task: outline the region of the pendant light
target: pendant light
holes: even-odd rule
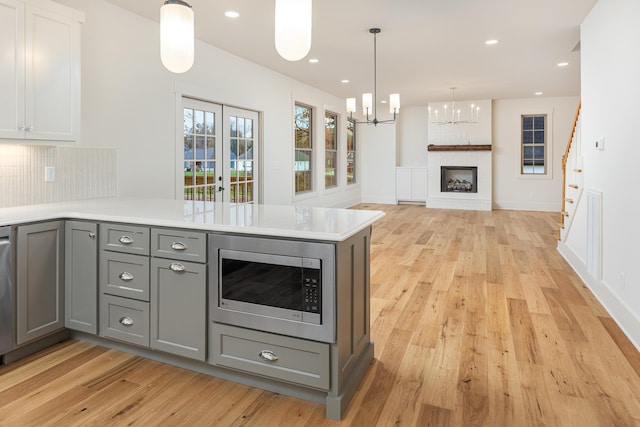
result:
[[[376,126],[381,123],[386,124],[390,124],[395,123],[396,116],[400,109],[400,97],[398,93],[390,94],[389,105],[391,114],[393,114],[393,119],[385,120],[378,120],[377,115],[377,51],[376,36],[381,32],[381,28],[372,28],[368,31],[373,34],[374,48],[373,62],[374,66],[373,72],[374,78],[374,93],[364,93],[362,96],[362,103],[363,113],[366,117],[366,121],[362,122],[355,122],[359,124],[361,123],[372,124]],[[352,119],[352,115],[356,110],[356,98],[347,98],[346,103],[346,109]],[[372,119],[369,118],[373,115]]]
[[[297,61],[305,57],[309,52],[311,45],[312,13],[312,0],[275,0],[275,47],[280,56],[289,61]]]
[[[176,73],[183,73],[190,69],[194,61],[194,14],[190,5],[184,1],[178,0],[166,0],[160,10],[160,34],[161,60],[163,65],[170,71]]]

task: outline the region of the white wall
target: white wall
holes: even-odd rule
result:
[[[365,125],[357,125],[357,131],[360,153],[360,167],[362,182],[362,202],[396,204],[396,199],[396,124],[381,124],[377,126]]]
[[[401,112],[398,116],[396,128],[397,148],[397,166],[408,167],[427,167],[428,123],[428,114],[426,105],[423,106],[402,108]]]
[[[578,102],[578,97],[540,98],[493,100],[493,201],[495,209],[506,209],[548,211],[560,211],[562,184],[561,161],[566,147]],[[544,176],[525,176],[520,174],[521,138],[521,118],[522,114],[547,114],[547,125],[551,132],[547,134],[548,153],[547,164],[549,168],[548,174]]]
[[[581,26],[581,90],[582,94],[581,133],[585,190],[602,191],[602,279],[592,277],[586,273],[586,210],[584,194],[566,243],[558,247],[637,347],[640,348],[640,284],[640,272],[637,267],[640,256],[640,197],[636,187],[640,149],[637,136],[638,123],[636,119],[640,94],[640,51],[637,44],[640,39],[640,27],[637,22],[640,15],[640,3],[636,0],[599,0]],[[593,149],[593,142],[600,137],[605,139],[604,151]]]
[[[342,173],[338,190],[324,191],[322,173],[324,152],[320,150],[315,163],[317,188],[311,193],[296,198],[293,187],[293,105],[296,100],[314,106],[316,113],[316,124],[321,123],[325,108],[340,114],[341,160],[346,156],[343,100],[201,42],[196,42],[195,63],[192,69],[181,75],[172,74],[161,65],[159,54],[159,27],[157,23],[138,16],[100,0],[56,0],[85,13],[86,21],[82,29],[82,129],[81,146],[115,147],[118,151],[118,190],[120,196],[142,196],[171,198],[180,193],[179,184],[176,138],[180,131],[176,126],[176,118],[181,114],[176,105],[176,95],[188,95],[219,103],[257,111],[262,114],[263,160],[263,202],[271,204],[301,204],[325,206],[347,206],[360,201],[360,185],[346,185],[346,173]],[[319,124],[314,131],[318,147],[323,147],[324,135],[323,127]],[[366,152],[367,143],[361,139],[359,145]]]

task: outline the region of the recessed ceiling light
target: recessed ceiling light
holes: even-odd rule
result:
[[[230,10],[225,12],[225,16],[231,18],[235,18],[239,17],[239,13],[235,11]]]
[[[340,81],[342,82],[341,83],[345,84],[350,82],[349,81],[348,79],[344,79]]]
[[[561,62],[557,64],[557,66],[562,67],[564,67],[568,65],[568,62]]]
[[[380,102],[381,104],[385,104],[388,102],[385,100],[381,100]]]
[[[539,96],[543,94],[544,93],[539,91],[534,93],[536,94],[534,95]]]
[[[319,60],[315,58],[313,58],[309,59],[309,62],[312,63],[318,63],[319,61]]]
[[[489,40],[485,41],[485,44],[488,45],[493,45],[498,44],[498,40],[494,39]]]

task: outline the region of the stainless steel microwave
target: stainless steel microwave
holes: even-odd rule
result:
[[[211,234],[209,239],[211,263],[209,286],[211,321],[225,323],[280,334],[332,343],[335,338],[335,245],[328,243],[265,238],[261,237]]]

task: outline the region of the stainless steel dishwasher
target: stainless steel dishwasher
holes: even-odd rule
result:
[[[11,244],[11,226],[0,227],[0,357],[8,351],[12,349],[13,343],[13,327],[14,323],[12,289],[12,267]]]

